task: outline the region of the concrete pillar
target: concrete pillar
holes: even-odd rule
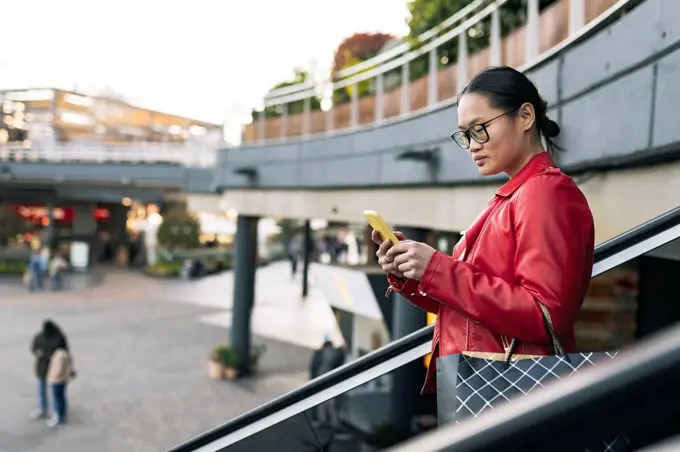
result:
[[[48,223],[46,229],[45,227],[43,248],[51,249],[53,245],[54,239],[54,206],[52,202],[47,202],[46,206]]]
[[[406,62],[401,67],[401,93],[400,114],[404,115],[410,112],[410,95],[409,91],[410,81],[410,63]]]
[[[72,232],[74,236],[93,236],[96,232],[97,226],[93,211],[94,206],[88,204],[74,205],[74,216],[72,228]]]
[[[438,102],[438,78],[437,80],[438,72],[438,57],[437,48],[434,48],[429,51],[428,60],[428,92],[427,103],[428,107],[432,107],[434,105]]]
[[[79,204],[74,206],[74,217],[72,227],[72,232],[73,242],[79,243],[78,247],[82,246],[84,255],[77,253],[78,258],[79,265],[73,264],[74,269],[84,271],[90,269],[96,256],[95,248],[97,229],[97,224],[93,213],[94,206],[87,204]],[[74,252],[73,248],[74,244],[72,244],[72,253]]]
[[[302,295],[303,299],[306,299],[308,295],[309,284],[308,282],[309,266],[312,248],[310,247],[312,241],[311,226],[310,220],[308,219],[304,221],[303,232],[303,239],[301,247],[301,251],[303,256],[302,279]]]
[[[255,278],[257,259],[257,246],[258,217],[239,215],[237,221],[237,229],[234,247],[234,277],[233,312],[231,332],[231,343],[241,359],[240,366],[240,375],[247,375],[251,369],[249,365],[251,348],[250,333],[251,316],[255,294]]]
[[[360,122],[359,113],[359,82],[352,84],[351,106],[350,125],[351,128],[354,128],[358,126]]]
[[[490,57],[490,62],[491,66],[500,66],[502,63],[502,41],[500,21],[500,8],[495,8],[491,15],[491,27],[490,50],[491,48]]]
[[[405,438],[410,435],[412,418],[418,414],[421,402],[420,391],[425,374],[422,361],[418,359],[398,369],[393,372],[392,399],[391,411],[397,431],[404,432]],[[426,313],[410,303],[397,293],[393,291],[393,317],[392,340],[396,340],[418,330],[426,325]],[[399,227],[395,229],[404,233],[408,239],[427,243],[428,231],[420,228]]]
[[[129,209],[129,207],[119,204],[110,204],[106,207],[109,209],[110,216],[108,220],[110,231],[114,238],[115,250],[115,260],[118,265],[126,266],[128,263],[130,258],[128,245],[129,243],[129,239],[127,229],[127,216]]]
[[[539,12],[539,0],[528,0],[527,5],[527,21],[525,27],[525,63],[527,63],[538,57],[540,53],[540,45]]]

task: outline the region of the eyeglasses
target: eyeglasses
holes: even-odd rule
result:
[[[452,134],[451,137],[462,149],[469,149],[472,139],[482,145],[489,140],[489,135],[486,126],[495,120],[517,110],[509,110],[483,123],[474,124],[465,130],[458,131]]]

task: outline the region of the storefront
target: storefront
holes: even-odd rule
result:
[[[24,237],[24,243],[30,244],[32,248],[44,247],[48,244],[53,253],[59,253],[69,260],[72,268],[76,270],[88,270],[102,245],[101,240],[102,232],[107,233],[112,229],[112,208],[107,205],[77,205],[69,206],[59,205],[51,207],[46,205],[28,204],[16,204],[11,206],[30,226]]]

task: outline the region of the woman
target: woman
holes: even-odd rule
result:
[[[35,370],[38,381],[39,409],[30,415],[35,419],[40,419],[48,417],[47,377],[50,361],[54,352],[62,343],[66,343],[66,339],[61,329],[52,320],[44,320],[42,330],[34,336],[31,346],[31,351],[35,358]]]
[[[66,423],[68,408],[66,393],[67,384],[75,375],[73,367],[73,361],[66,341],[63,336],[57,345],[50,360],[47,380],[51,387],[55,414],[47,422],[48,426],[53,427]]]
[[[387,272],[391,287],[420,308],[438,315],[434,332],[431,361],[423,390],[428,393],[435,389],[436,357],[466,351],[506,353],[515,338],[518,342],[513,352],[520,354],[549,355],[551,350],[543,316],[547,316],[557,337],[567,352],[575,351],[574,325],[591,277],[594,247],[594,228],[592,215],[585,197],[574,182],[560,171],[542,145],[542,138],[550,152],[556,147],[551,139],[559,134],[559,126],[546,116],[547,105],[531,81],[523,74],[509,67],[489,68],[476,76],[458,97],[458,131],[451,135],[455,142],[469,154],[483,177],[503,173],[511,178],[498,190],[486,209],[469,228],[454,249],[453,256],[442,254],[424,243],[409,241],[401,234],[397,234],[402,242],[396,245],[384,240],[374,230],[372,239],[380,245],[377,253],[380,265]]]

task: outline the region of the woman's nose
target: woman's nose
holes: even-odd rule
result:
[[[483,146],[483,145],[472,139],[471,141],[470,139],[470,144],[469,151],[472,153],[474,153],[481,150]]]

